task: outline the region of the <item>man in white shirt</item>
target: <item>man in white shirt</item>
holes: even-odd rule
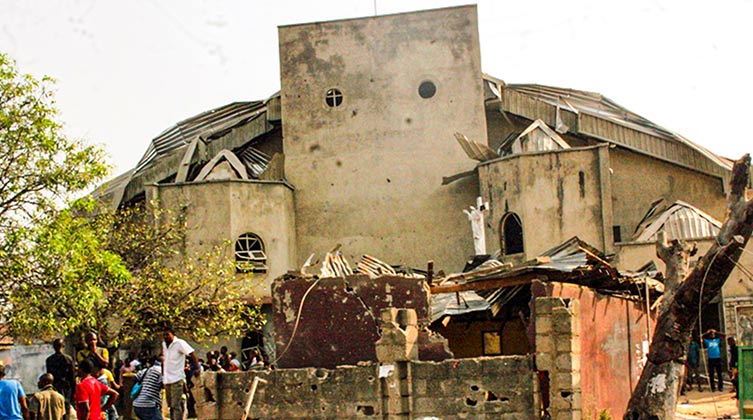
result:
[[[200,374],[199,364],[193,348],[185,341],[176,337],[171,327],[165,327],[163,331],[163,337],[164,341],[162,345],[163,354],[165,359],[163,366],[163,382],[165,389],[168,405],[170,409],[170,416],[171,420],[185,420],[187,415],[187,403],[185,366],[186,356],[190,357],[194,370],[193,375],[198,378]]]

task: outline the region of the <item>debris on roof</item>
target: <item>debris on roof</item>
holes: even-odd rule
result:
[[[547,125],[553,126],[561,133],[570,132],[585,135],[595,139],[625,146],[630,148],[661,159],[693,168],[707,174],[723,178],[728,177],[732,167],[731,162],[718,156],[701,146],[630,111],[598,93],[532,84],[508,84],[484,75],[485,89],[491,101],[499,101],[501,111],[508,112],[532,120],[542,118]]]
[[[263,173],[267,170],[271,157],[259,150],[249,145],[238,152],[235,153],[246,168],[250,177],[255,179],[259,179]]]
[[[661,200],[657,200],[652,205],[638,226],[633,237],[634,242],[656,242],[658,232],[662,231],[666,233],[668,240],[686,240],[716,237],[720,230],[722,223],[703,211],[687,203],[678,200],[668,206]]]
[[[499,154],[484,144],[469,139],[464,135],[460,133],[454,133],[455,137],[462,148],[469,158],[482,162],[495,159],[500,157]]]
[[[344,255],[340,251],[341,245],[338,244],[334,249],[327,253],[321,267],[320,273],[320,277],[325,278],[330,277],[344,277],[353,274],[353,271]]]
[[[489,310],[490,306],[487,300],[480,296],[476,292],[470,291],[463,291],[465,292],[434,294],[431,295],[431,308],[432,312],[431,319],[432,323],[447,316],[454,316],[474,312],[485,311]]]
[[[356,265],[356,271],[362,274],[366,274],[373,278],[383,275],[396,275],[397,273],[394,268],[374,257],[364,254]]]
[[[528,284],[534,280],[563,282],[586,286],[604,294],[620,295],[627,298],[644,298],[646,289],[649,289],[650,299],[652,302],[665,291],[662,283],[649,277],[624,274],[615,269],[599,251],[575,237],[546,252],[537,258],[514,267],[508,264],[476,269],[466,273],[453,274],[441,279],[429,288],[435,294],[468,291],[480,291],[511,287]]]
[[[144,155],[134,169],[135,173],[139,173],[160,157],[187,145],[199,135],[206,140],[210,139],[215,134],[245,123],[258,117],[266,111],[266,107],[264,101],[251,101],[249,102],[235,102],[204,112],[180,122],[169,128],[153,139]]]

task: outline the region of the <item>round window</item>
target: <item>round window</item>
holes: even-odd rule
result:
[[[340,90],[335,88],[330,88],[332,89],[328,89],[325,95],[325,102],[329,107],[333,108],[338,107],[342,104],[343,100],[343,95]]]
[[[436,87],[434,83],[430,81],[425,81],[420,84],[418,89],[418,93],[422,98],[426,99],[430,98],[434,96],[436,92]]]

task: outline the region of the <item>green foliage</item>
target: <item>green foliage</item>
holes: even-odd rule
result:
[[[70,211],[63,212],[34,231],[34,253],[29,259],[36,275],[26,277],[12,296],[13,315],[8,325],[16,336],[47,338],[63,334],[71,334],[84,329],[98,331],[111,345],[153,339],[158,336],[166,323],[180,331],[181,336],[199,340],[211,339],[219,334],[241,336],[251,329],[260,328],[263,319],[258,307],[246,305],[242,299],[248,292],[248,282],[237,281],[233,264],[226,254],[227,247],[216,247],[200,254],[181,252],[186,229],[183,218],[151,207],[141,206],[122,210],[114,214],[103,213],[87,218],[73,216]]]
[[[74,194],[91,187],[107,173],[102,150],[65,137],[55,119],[56,111],[50,89],[51,79],[38,80],[18,72],[13,61],[0,53],[0,319],[3,323],[0,334],[29,339],[58,337],[86,330],[97,330],[111,345],[156,337],[163,323],[169,323],[186,337],[202,341],[217,334],[244,335],[248,329],[258,328],[262,318],[258,307],[245,305],[241,298],[247,295],[246,283],[237,280],[232,262],[225,253],[226,247],[219,247],[198,255],[182,253],[185,236],[185,223],[182,217],[142,206],[113,213],[97,212],[91,199],[80,199],[64,210],[58,209]]]
[[[38,222],[50,219],[60,205],[72,195],[91,187],[108,172],[104,160],[104,152],[100,149],[62,135],[60,124],[55,119],[57,113],[51,91],[52,80],[48,78],[38,80],[29,75],[19,73],[13,61],[6,55],[0,53],[0,320],[7,320],[14,308],[10,306],[11,293],[34,287],[50,287],[43,274],[51,262],[38,258],[30,258],[34,234],[32,226]],[[79,250],[71,249],[71,254],[79,253],[78,258],[83,258]],[[9,333],[8,328],[3,328],[0,332]]]
[[[50,88],[52,80],[48,78],[37,80],[29,75],[20,74],[15,67],[15,63],[5,55],[0,54],[0,181],[0,235],[36,219],[47,210],[62,202],[72,193],[84,190],[106,175],[108,169],[104,162],[104,153],[100,148],[86,144],[82,141],[67,138],[61,132],[61,126],[55,119],[57,113]]]
[[[612,417],[608,409],[604,409],[599,412],[598,417],[599,420],[612,420]]]

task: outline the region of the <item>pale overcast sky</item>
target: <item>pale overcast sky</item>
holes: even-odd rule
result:
[[[0,0],[0,50],[14,58],[23,72],[57,78],[57,101],[67,133],[106,147],[115,175],[132,168],[143,155],[151,138],[182,119],[230,102],[264,99],[279,89],[277,25],[367,16],[374,15],[374,0],[313,1],[107,0]],[[625,107],[726,157],[737,158],[753,149],[753,137],[742,128],[747,122],[753,96],[753,0],[696,1],[508,0],[478,2],[483,71],[510,83],[534,83],[599,92]],[[466,4],[467,1],[376,0],[377,13],[383,14]]]

